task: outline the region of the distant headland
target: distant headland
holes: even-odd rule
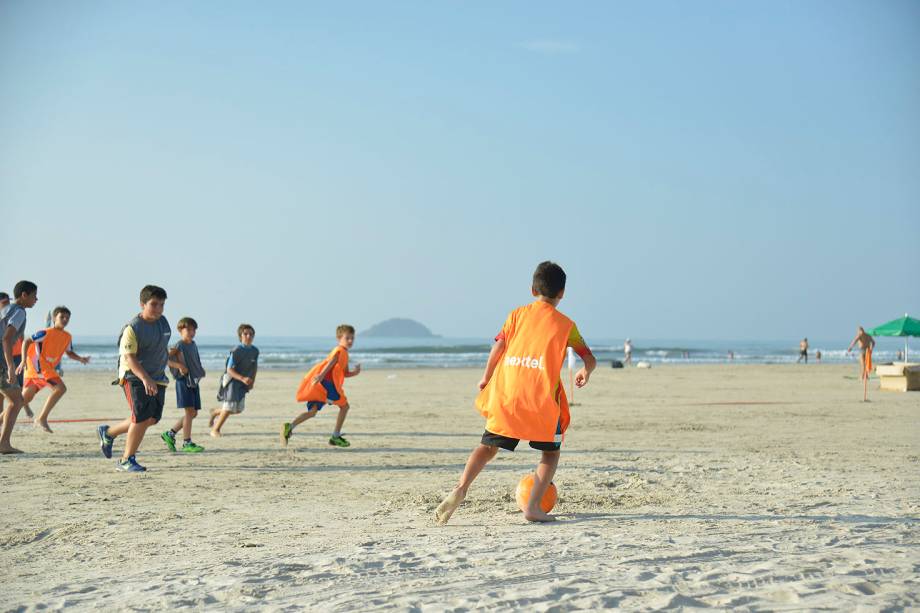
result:
[[[376,337],[433,338],[439,336],[434,334],[424,325],[414,320],[403,318],[392,318],[373,325],[367,330],[361,333],[361,336]]]

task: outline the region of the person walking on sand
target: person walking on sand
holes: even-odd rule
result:
[[[804,359],[805,364],[809,363],[808,362],[808,350],[809,346],[807,337],[800,342],[799,355],[797,363],[801,363]]]
[[[860,379],[862,380],[868,377],[867,366],[867,358],[871,360],[871,352],[874,348],[875,344],[873,337],[866,333],[863,327],[859,326],[855,337],[848,347],[847,352],[849,354],[855,345],[859,344],[860,352]]]
[[[632,362],[632,356],[633,346],[630,339],[628,337],[624,343],[624,365],[630,365]]]

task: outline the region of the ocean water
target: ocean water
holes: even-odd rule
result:
[[[483,367],[487,359],[491,338],[359,338],[350,352],[351,364],[360,363],[362,368]],[[728,363],[773,364],[794,363],[798,357],[798,341],[758,341],[646,340],[633,338],[633,362],[646,361],[656,365],[679,364],[713,364]],[[335,344],[335,338],[317,337],[266,337],[257,337],[255,345],[260,348],[260,366],[264,368],[305,370],[323,358]],[[115,370],[117,351],[114,338],[75,336],[74,347],[78,354],[91,356],[92,360],[88,366],[82,366],[65,358],[64,369]],[[233,337],[214,337],[202,336],[196,339],[205,369],[212,371],[222,370],[229,352],[237,343]],[[845,354],[849,340],[810,342],[809,362],[815,362],[815,350],[821,350],[823,363],[857,363],[858,353]],[[622,340],[587,338],[601,368],[624,358]],[[874,362],[892,361],[904,346],[903,339],[878,338]],[[920,339],[916,339],[916,352],[910,351],[920,362]],[[729,351],[734,352],[734,360],[729,358]]]

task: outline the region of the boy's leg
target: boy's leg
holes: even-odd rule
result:
[[[293,419],[291,423],[292,428],[307,420],[312,418],[316,415],[318,411],[314,408],[303,412]]]
[[[118,436],[124,434],[128,432],[132,424],[131,418],[126,418],[126,419],[113,426],[110,426],[107,431],[107,435],[113,439]]]
[[[222,427],[229,417],[231,413],[229,411],[221,409],[217,418],[210,432],[211,436],[216,438],[222,436],[220,431]]]
[[[339,407],[339,410],[334,431],[332,436],[340,436],[343,424],[350,408],[350,407],[347,403]]]
[[[52,386],[51,392],[44,405],[41,412],[35,421],[35,425],[39,427],[46,432],[50,433],[52,432],[47,421],[51,411],[64,394],[68,391],[62,380]],[[34,388],[30,385],[24,394],[24,398]],[[30,394],[34,397],[35,391]],[[29,398],[26,403],[31,402]]]
[[[132,423],[128,426],[125,447],[122,457],[122,462],[127,461],[130,457],[135,455],[142,441],[147,430],[150,426],[155,424],[157,420],[154,418],[149,418],[137,423]]]
[[[289,438],[291,437],[294,427],[316,415],[319,409],[315,406],[312,407],[296,416],[290,423],[283,423],[280,433],[280,441],[283,446],[287,446]],[[308,403],[307,406],[310,407],[312,403]]]
[[[185,414],[183,420],[181,420],[182,424],[184,441],[188,441],[191,440],[192,422],[198,414],[194,407],[185,407]]]
[[[488,462],[494,458],[498,451],[497,447],[480,444],[473,451],[469,457],[459,483],[452,493],[445,498],[436,510],[436,519],[439,524],[446,524],[452,514],[465,498],[469,487]]]
[[[555,517],[542,511],[540,503],[554,477],[560,457],[560,451],[543,451],[540,462],[536,470],[527,509],[524,514],[527,521],[543,522],[554,521]]]
[[[12,447],[10,441],[12,431],[19,413],[24,403],[20,388],[16,387],[9,387],[1,390],[6,400],[2,430],[0,433],[0,454],[4,454],[23,453],[19,450]]]
[[[213,428],[215,420],[221,411],[220,407],[211,410],[210,413],[208,425],[209,429]]]

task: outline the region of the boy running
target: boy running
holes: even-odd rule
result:
[[[259,349],[252,344],[256,333],[252,325],[244,323],[238,327],[238,336],[241,342],[236,348],[232,350],[227,361],[226,370],[221,379],[221,387],[218,393],[218,400],[222,402],[221,406],[212,410],[209,423],[211,436],[216,438],[222,436],[221,429],[231,414],[238,414],[243,412],[245,408],[245,397],[254,386],[258,367]]]
[[[19,413],[24,404],[21,386],[16,374],[17,366],[13,357],[13,346],[24,334],[26,323],[26,309],[33,307],[37,301],[37,285],[29,281],[20,281],[15,285],[13,295],[14,300],[0,310],[0,339],[3,355],[0,361],[0,393],[6,399],[3,423],[0,433],[0,454],[23,453],[11,445],[11,434]]]
[[[342,436],[341,432],[345,419],[350,408],[344,393],[344,379],[358,375],[362,369],[358,363],[353,371],[348,369],[348,352],[353,345],[356,331],[352,326],[344,324],[337,327],[336,333],[338,344],[323,361],[315,365],[304,377],[296,393],[296,401],[305,402],[307,410],[299,414],[292,422],[282,424],[281,433],[281,444],[286,447],[295,426],[313,417],[328,403],[339,407],[335,428],[329,441],[329,445],[340,447],[349,447],[350,443]]]
[[[148,428],[158,422],[162,415],[168,381],[165,372],[168,360],[168,347],[171,334],[170,326],[163,314],[167,293],[163,288],[149,284],[140,291],[141,312],[130,321],[122,330],[119,341],[119,377],[117,384],[122,386],[132,415],[116,426],[101,425],[97,430],[102,453],[107,458],[111,458],[114,439],[121,434],[127,434],[123,455],[116,465],[118,471],[143,472],[147,469],[137,462],[135,456]]]
[[[464,499],[472,482],[500,448],[513,451],[522,438],[530,441],[530,447],[543,451],[535,476],[525,516],[528,521],[544,522],[556,519],[540,509],[540,502],[556,472],[564,433],[569,423],[568,405],[560,375],[567,347],[572,347],[585,364],[575,377],[576,386],[584,387],[596,365],[596,360],[584,342],[573,321],[555,309],[564,295],[566,276],[560,265],[547,261],[538,265],[533,276],[532,293],[536,301],[511,312],[493,345],[479,389],[476,405],[486,419],[486,428],[479,445],[471,454],[457,486],[436,509],[436,521],[444,525]]]
[[[193,318],[183,317],[176,325],[182,339],[170,349],[168,364],[176,384],[177,408],[184,410],[184,416],[178,420],[172,428],[163,433],[161,437],[171,452],[176,452],[176,436],[181,427],[183,433],[182,453],[200,453],[205,449],[191,440],[192,422],[196,417],[201,408],[201,403],[199,383],[205,374],[194,338],[197,332],[197,323]]]
[[[52,311],[53,326],[39,331],[26,339],[23,348],[23,354],[27,356],[25,362],[19,368],[20,372],[24,369],[25,373],[23,397],[26,404],[30,403],[41,389],[49,387],[51,392],[33,426],[52,434],[48,422],[48,418],[52,409],[67,391],[58,369],[64,354],[83,364],[89,363],[89,358],[78,355],[73,350],[71,335],[63,329],[69,324],[71,313],[67,307],[59,306]]]

